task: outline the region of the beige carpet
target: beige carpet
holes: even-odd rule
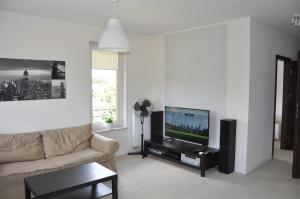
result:
[[[140,156],[123,156],[117,158],[119,174],[119,198],[122,199],[208,199],[291,199],[300,199],[300,180],[295,180],[291,178],[291,164],[283,161],[274,159],[263,167],[246,176],[234,173],[229,175],[222,174],[215,169],[208,170],[206,178],[202,178],[198,171],[174,164],[151,156],[143,160]]]
[[[291,164],[293,163],[293,151],[291,150],[281,150],[280,147],[280,143],[279,141],[275,141],[274,144],[274,158],[280,160],[287,162]]]

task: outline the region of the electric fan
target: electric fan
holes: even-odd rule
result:
[[[148,108],[151,106],[151,102],[148,100],[144,100],[141,104],[138,102],[137,101],[134,105],[134,109],[136,113],[137,116],[140,117],[141,127],[142,125],[141,140],[141,150],[138,152],[127,153],[129,154],[127,155],[143,155],[144,151],[144,129],[143,124],[144,126],[144,121],[145,117],[149,116],[149,113]]]

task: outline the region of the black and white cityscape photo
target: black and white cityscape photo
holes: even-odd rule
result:
[[[55,99],[62,99],[66,98],[65,70],[65,61],[52,61],[34,60],[16,59],[0,58],[0,101],[11,101],[32,100]]]

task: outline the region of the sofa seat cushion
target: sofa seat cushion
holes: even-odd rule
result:
[[[58,156],[72,153],[89,147],[90,145],[90,139],[92,136],[92,129],[91,124],[86,124],[88,125],[84,125],[75,127],[66,128],[51,130],[41,131],[42,137],[45,153],[45,157],[48,158],[54,157]]]
[[[41,135],[38,133],[25,133],[21,134],[0,134],[0,164],[6,163],[19,162],[36,160],[40,159],[44,159],[44,149],[42,144]]]
[[[0,199],[5,198],[24,199],[24,177],[55,171],[62,169],[67,168],[81,164],[92,162],[97,162],[103,164],[107,159],[107,154],[89,148],[81,151],[66,155],[52,158],[48,159],[32,161],[12,163],[0,165]]]
[[[50,171],[58,170],[90,162],[96,162],[100,163],[107,160],[107,154],[89,148],[70,154],[56,157],[48,159],[32,161],[11,163],[0,165],[0,184],[4,177],[8,178],[23,177],[30,176],[49,172]]]

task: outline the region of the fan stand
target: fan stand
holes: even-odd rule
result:
[[[144,151],[144,127],[143,129],[144,121],[144,117],[141,117],[142,132],[141,135],[141,150],[137,152],[133,152],[127,154],[129,155],[143,155]]]

